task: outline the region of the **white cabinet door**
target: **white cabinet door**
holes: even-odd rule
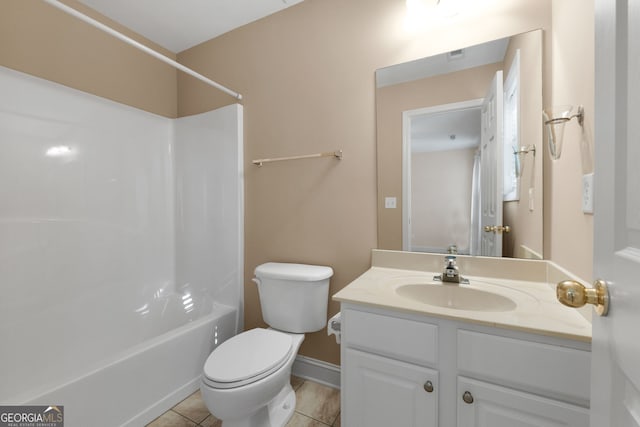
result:
[[[345,349],[346,358],[343,362],[345,372],[343,388],[344,401],[342,424],[349,427],[438,427],[438,371],[351,349]]]
[[[457,411],[458,427],[585,427],[589,425],[589,413],[587,409],[534,395],[466,378],[458,377]],[[467,391],[467,403],[463,398]]]

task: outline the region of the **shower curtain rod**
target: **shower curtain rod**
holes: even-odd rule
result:
[[[168,57],[140,43],[102,23],[88,16],[81,13],[57,0],[42,0],[45,2],[111,35],[128,44],[185,73],[190,75],[215,88],[222,91],[238,100],[242,100],[242,95],[206,77]]]

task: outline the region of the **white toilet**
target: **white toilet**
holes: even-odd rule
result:
[[[295,408],[295,393],[290,384],[291,368],[306,332],[314,332],[322,329],[326,326],[329,281],[334,272],[330,267],[284,263],[267,263],[256,267],[254,280],[258,286],[263,318],[271,329],[257,328],[243,332],[226,341],[213,351],[205,363],[203,377],[200,387],[203,399],[210,412],[223,421],[223,427],[283,427],[291,417]]]

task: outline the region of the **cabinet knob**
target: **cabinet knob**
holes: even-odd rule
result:
[[[426,392],[430,393],[434,391],[434,387],[432,381],[429,380],[425,382],[423,387]]]
[[[462,398],[464,402],[468,404],[472,404],[474,401],[474,399],[472,395],[469,391],[465,391],[463,394]]]

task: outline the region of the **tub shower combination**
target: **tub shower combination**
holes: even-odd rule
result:
[[[66,426],[143,425],[184,397],[197,390],[204,362],[213,349],[241,329],[242,307],[242,106],[236,105],[174,121],[0,67],[0,251],[0,404],[64,405]]]

